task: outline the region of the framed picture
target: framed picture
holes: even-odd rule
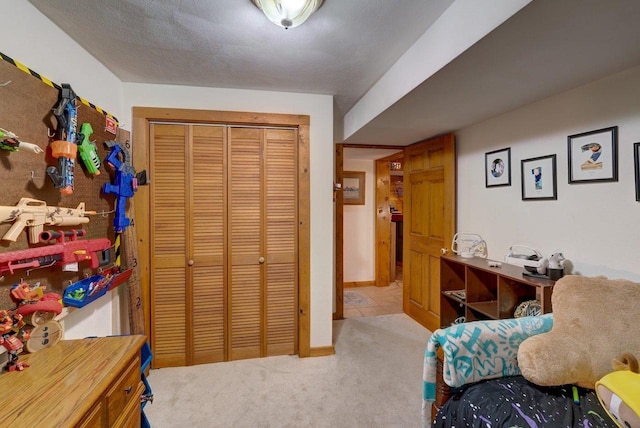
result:
[[[521,165],[522,200],[557,200],[556,154],[522,160]]]
[[[510,148],[506,148],[490,152],[485,153],[485,179],[486,187],[511,186],[511,163]]]
[[[636,200],[640,202],[640,142],[634,143],[635,177]]]
[[[618,181],[618,169],[617,160],[618,156],[617,143],[617,136],[618,126],[606,128],[568,136],[569,184],[599,181]]]
[[[353,171],[343,171],[343,202],[347,205],[365,205],[365,172]]]

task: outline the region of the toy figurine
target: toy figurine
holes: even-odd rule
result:
[[[86,294],[86,290],[83,288],[79,288],[77,289],[72,291],[68,293],[67,293],[65,297],[70,299],[82,301],[85,298]]]
[[[18,354],[24,349],[23,341],[30,339],[30,331],[22,329],[25,324],[21,315],[13,314],[6,310],[0,310],[0,343],[7,350],[8,358],[7,364],[5,365],[4,369],[10,372],[15,371],[22,371],[30,364],[18,361]]]

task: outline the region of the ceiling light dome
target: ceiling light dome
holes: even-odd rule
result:
[[[251,0],[259,8],[260,8],[271,22],[286,29],[296,27],[303,23],[314,12],[322,5],[323,0]]]

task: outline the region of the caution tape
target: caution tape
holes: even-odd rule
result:
[[[114,245],[115,255],[115,266],[121,266],[121,233],[116,233]]]
[[[60,91],[61,86],[53,82],[49,79],[43,76],[19,62],[14,60],[13,58],[7,56],[0,51],[0,57],[5,61],[13,65],[20,70],[38,79],[47,85]],[[76,97],[81,103],[110,118],[115,121],[117,126],[119,122],[117,118],[94,104],[76,95]]]

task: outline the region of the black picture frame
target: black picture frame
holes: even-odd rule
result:
[[[634,143],[634,154],[635,176],[635,183],[636,197],[636,201],[640,202],[640,142],[636,142],[638,143]]]
[[[569,184],[596,182],[618,182],[618,126],[609,127],[568,136],[568,176]]]
[[[511,186],[511,148],[505,148],[503,149],[497,150],[485,153],[485,187],[487,188],[492,187]]]
[[[556,155],[554,154],[521,160],[522,201],[535,200],[557,200],[557,172]]]

